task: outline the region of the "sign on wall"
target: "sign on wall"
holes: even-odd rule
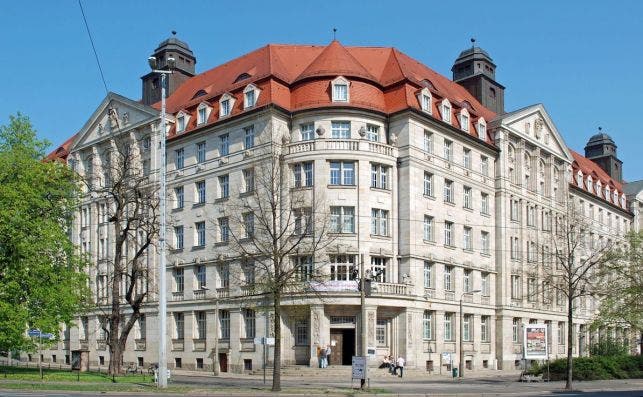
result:
[[[524,342],[523,348],[524,354],[524,358],[537,360],[542,359],[547,359],[547,353],[548,349],[547,342],[547,325],[543,324],[526,324],[524,327]]]
[[[366,379],[367,363],[367,357],[359,356],[352,356],[352,379]]]

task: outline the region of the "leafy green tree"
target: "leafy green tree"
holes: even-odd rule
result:
[[[32,348],[32,344],[26,334],[27,327],[36,328],[58,335],[61,324],[71,322],[84,301],[86,281],[83,271],[83,259],[74,254],[74,248],[68,236],[68,226],[75,208],[78,194],[78,183],[72,171],[60,161],[43,161],[48,143],[38,139],[28,117],[18,114],[10,117],[9,123],[0,127],[0,351]]]
[[[593,324],[594,328],[603,326],[624,325],[633,330],[639,330],[639,338],[643,338],[643,232],[630,232],[627,237],[625,245],[614,252],[615,260],[611,261],[604,269],[604,279],[607,279],[606,290],[603,294],[598,316]],[[643,349],[643,339],[640,345]]]

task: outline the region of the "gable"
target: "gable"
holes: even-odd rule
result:
[[[570,163],[574,160],[571,153],[557,129],[555,125],[542,104],[536,104],[501,116],[495,120],[500,126],[509,130],[531,144],[553,154],[558,157]]]
[[[109,93],[101,103],[86,123],[76,135],[69,149],[69,152],[85,147],[106,139],[112,134],[142,125],[148,123],[154,119],[159,117],[159,112],[155,109],[114,93]]]

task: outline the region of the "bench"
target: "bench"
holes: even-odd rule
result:
[[[523,374],[525,373],[521,374],[520,379],[521,382],[541,382],[544,380],[542,374],[540,375]]]

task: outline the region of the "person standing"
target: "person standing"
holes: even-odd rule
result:
[[[403,372],[405,363],[405,359],[401,356],[400,355],[397,359],[397,362],[396,369],[399,369],[400,372],[399,377],[403,377]]]
[[[332,354],[331,345],[327,345],[325,352],[326,360],[326,366],[327,368],[330,364],[331,354]]]
[[[318,360],[318,364],[319,368],[323,368],[323,362],[325,358],[325,354],[324,356],[322,356],[323,352],[323,350],[320,344],[317,344],[316,351]]]

